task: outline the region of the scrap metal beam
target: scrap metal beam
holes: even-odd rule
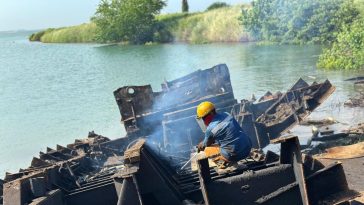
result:
[[[208,184],[211,179],[209,165],[208,158],[204,158],[202,159],[198,159],[197,161],[198,173],[201,190],[205,204],[206,205],[210,205],[209,195],[208,192],[206,184],[207,182]]]
[[[290,136],[286,137],[283,137],[273,140],[272,143],[280,143],[281,145],[281,150],[280,163],[283,164],[292,164],[293,166],[295,177],[300,189],[302,204],[303,205],[309,205],[306,184],[304,176],[303,165],[302,158],[299,141],[297,136]]]
[[[310,176],[306,177],[306,181],[309,204],[314,205],[320,204],[331,205],[336,205],[341,203],[346,202],[360,196],[360,193],[349,189],[346,180],[342,165],[339,163],[335,163],[318,171]],[[298,182],[294,182],[278,189],[268,195],[264,195],[256,201],[258,204],[271,205],[277,205],[284,204],[288,201],[293,205],[299,205],[303,204],[294,199],[300,194],[299,186]]]

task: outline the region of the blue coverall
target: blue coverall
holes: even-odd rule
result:
[[[220,147],[221,155],[230,161],[238,161],[247,157],[250,153],[251,147],[252,149],[252,144],[250,139],[244,132],[237,122],[230,114],[226,113],[216,113],[212,120],[208,126],[205,133],[205,137],[203,142],[203,146],[206,147],[208,141],[213,139]]]

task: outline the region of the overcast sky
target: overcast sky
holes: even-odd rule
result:
[[[0,31],[4,31],[24,29],[28,30],[75,25],[87,22],[94,13],[99,2],[99,0],[0,0]],[[249,0],[189,0],[190,11],[204,11],[212,2],[221,1],[230,4],[237,4],[245,2],[249,2]],[[181,0],[168,0],[167,5],[162,12],[167,13],[179,12],[181,9]]]

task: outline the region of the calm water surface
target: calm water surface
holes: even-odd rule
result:
[[[352,83],[342,81],[350,77],[364,75],[364,72],[325,71],[316,69],[315,63],[322,48],[315,46],[257,46],[253,44],[162,45],[148,46],[103,46],[92,44],[75,45],[31,43],[26,40],[27,33],[0,34],[0,177],[6,172],[14,172],[20,168],[29,166],[33,156],[37,156],[39,151],[45,151],[47,146],[53,147],[57,144],[65,145],[74,141],[75,138],[85,138],[88,132],[93,130],[97,133],[113,138],[124,136],[125,132],[120,123],[120,115],[113,96],[113,91],[119,87],[130,84],[135,85],[151,84],[155,90],[160,90],[160,84],[164,79],[171,80],[199,69],[205,69],[221,63],[226,63],[230,69],[232,84],[237,99],[249,98],[253,92],[258,97],[268,90],[276,91],[288,89],[300,76],[309,81],[329,79],[338,87],[335,94],[311,116],[314,117],[333,116],[343,122],[348,123],[362,121],[364,115],[362,110],[356,109],[345,109],[340,106],[347,98],[355,93]],[[300,132],[306,132],[306,129],[296,128]]]

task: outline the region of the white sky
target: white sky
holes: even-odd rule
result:
[[[99,0],[0,0],[0,31],[18,30],[23,29],[27,30],[67,26],[80,24],[89,21],[90,18],[94,13],[99,2]],[[249,0],[189,0],[190,11],[203,11],[214,2],[218,1],[230,4],[237,4],[251,1]],[[163,9],[162,13],[168,13],[179,12],[181,9],[181,0],[167,0],[167,6]]]

